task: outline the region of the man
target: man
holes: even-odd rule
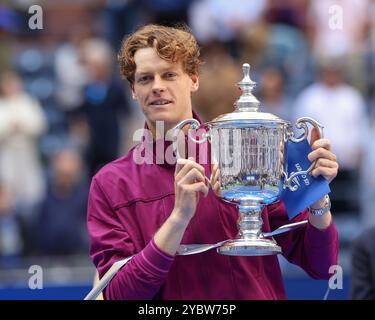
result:
[[[119,153],[121,137],[120,123],[122,118],[130,114],[131,111],[123,90],[112,77],[113,63],[112,51],[107,43],[101,40],[95,39],[89,39],[84,41],[81,47],[81,51],[82,61],[86,69],[89,76],[89,81],[84,91],[84,98],[82,104],[75,110],[71,114],[72,131],[78,132],[87,131],[89,138],[86,155],[88,163],[89,174],[92,178],[97,171],[107,163],[116,159]]]
[[[351,280],[350,282],[351,288],[350,292],[352,300],[375,300],[375,269],[374,265],[375,259],[375,227],[373,227],[367,228],[356,237],[351,244]]]
[[[84,213],[87,208],[87,182],[83,174],[81,157],[79,153],[73,149],[68,147],[64,147],[51,156],[50,176],[49,174],[46,193],[40,205],[33,227],[32,237],[37,241],[37,249],[41,254],[50,255],[71,255],[86,252],[88,247]]]
[[[238,213],[235,207],[222,201],[206,186],[205,177],[211,175],[210,165],[199,164],[200,154],[194,159],[179,159],[176,165],[160,163],[155,148],[157,141],[153,141],[153,164],[137,164],[134,160],[136,147],[130,150],[128,155],[105,166],[93,179],[90,191],[88,213],[88,227],[91,243],[90,254],[101,278],[114,262],[129,256],[135,255],[113,278],[104,292],[105,299],[285,299],[285,292],[277,256],[255,257],[229,257],[210,251],[198,255],[175,256],[180,243],[212,243],[236,237]],[[200,121],[199,117],[192,111],[191,96],[199,87],[199,49],[193,36],[188,30],[149,25],[138,30],[123,42],[119,57],[122,75],[130,82],[133,96],[139,103],[146,118],[146,129],[150,130],[155,140],[181,121],[194,116]],[[315,278],[327,278],[329,267],[337,262],[337,232],[329,211],[322,216],[313,216],[306,210],[294,220],[310,219],[308,226],[287,234],[278,236],[277,240],[288,260],[299,265]],[[309,156],[310,162],[320,157],[312,175],[322,175],[330,181],[337,175],[337,165],[335,156],[330,150],[329,140],[322,139],[314,142],[313,151]],[[265,230],[275,229],[289,221],[283,204],[279,202],[265,208],[262,215]],[[157,131],[156,121],[164,121],[164,132]],[[317,208],[325,205],[323,200],[313,204]],[[218,182],[213,180],[215,192],[219,192]]]

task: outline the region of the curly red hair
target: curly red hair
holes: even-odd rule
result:
[[[134,76],[136,69],[136,65],[134,59],[135,52],[140,49],[150,47],[155,49],[160,58],[170,62],[176,63],[181,61],[183,69],[188,75],[198,74],[201,62],[200,57],[200,50],[196,40],[191,31],[188,27],[184,25],[176,27],[171,27],[151,24],[142,27],[123,40],[118,57],[121,75],[129,81],[132,86],[134,82]]]

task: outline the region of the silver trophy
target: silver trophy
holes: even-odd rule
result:
[[[296,138],[290,123],[272,114],[259,111],[260,101],[251,93],[256,84],[250,77],[250,64],[243,64],[244,77],[238,85],[243,93],[235,104],[235,111],[222,115],[205,124],[206,134],[197,140],[191,132],[201,126],[196,119],[188,119],[181,122],[174,128],[174,143],[176,143],[178,134],[186,125],[190,125],[188,135],[195,143],[199,144],[209,141],[211,145],[211,162],[217,164],[219,169],[219,179],[221,187],[221,198],[226,201],[237,205],[239,211],[238,230],[238,238],[221,242],[215,245],[188,245],[183,248],[186,252],[197,253],[216,247],[218,252],[225,255],[250,256],[270,255],[281,253],[281,248],[271,236],[294,229],[307,221],[283,226],[274,232],[262,233],[262,223],[261,213],[264,206],[279,200],[283,188],[288,188],[293,191],[299,189],[295,177],[306,175],[315,167],[313,162],[308,169],[292,173],[288,177],[287,162],[287,153],[286,142],[290,140],[297,143],[307,139],[309,132],[308,123],[317,129],[321,139],[323,127],[317,122],[309,117],[297,119],[296,127],[305,131],[301,137]]]

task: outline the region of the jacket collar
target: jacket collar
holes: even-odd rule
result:
[[[167,161],[167,159],[174,158],[175,160],[176,155],[173,149],[172,141],[167,140],[163,139],[164,138],[156,140],[154,138],[151,144],[151,141],[146,142],[146,137],[151,140],[150,131],[146,121],[144,127],[144,132],[142,140],[143,147],[146,148],[146,147],[150,148],[152,144],[152,163],[159,165],[163,167],[174,167],[176,163],[171,163],[171,161]],[[185,137],[185,141],[186,147],[189,146],[189,148],[194,147],[196,148],[196,154],[198,158],[199,149],[197,145],[186,136]],[[197,120],[200,124],[200,128],[204,128],[205,125],[199,115],[193,110],[193,118]]]

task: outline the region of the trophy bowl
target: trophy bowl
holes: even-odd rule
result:
[[[211,163],[218,166],[221,191],[220,196],[225,201],[233,203],[237,206],[239,213],[237,238],[225,242],[217,248],[218,252],[225,255],[250,256],[271,255],[281,253],[281,248],[272,237],[268,237],[262,233],[263,222],[261,216],[263,207],[280,199],[281,194],[284,188],[288,188],[292,191],[296,191],[299,187],[293,180],[296,176],[308,174],[314,168],[315,162],[307,169],[293,173],[288,176],[287,159],[288,152],[287,145],[288,140],[298,143],[308,138],[309,130],[307,123],[318,129],[319,136],[322,137],[322,125],[310,118],[301,118],[297,120],[296,127],[304,130],[304,134],[297,139],[294,135],[293,128],[290,123],[272,114],[259,111],[260,103],[252,93],[255,84],[250,77],[250,64],[243,64],[244,77],[238,85],[243,93],[236,103],[234,112],[222,115],[205,124],[205,134],[198,140],[192,134],[192,130],[198,129],[201,125],[196,119],[187,119],[179,123],[174,129],[174,143],[176,143],[179,132],[182,128],[189,124],[188,136],[196,143],[200,144],[208,141],[211,145]]]

